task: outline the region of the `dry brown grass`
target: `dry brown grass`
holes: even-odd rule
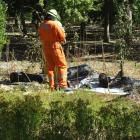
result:
[[[86,64],[90,65],[93,70],[98,72],[99,73],[105,73],[109,75],[110,76],[115,76],[118,72],[120,70],[119,66],[120,67],[119,61],[114,58],[109,60],[105,58],[103,62],[102,55],[97,55],[99,56],[94,57],[96,56],[77,57],[73,58],[73,61],[68,60],[68,63],[69,67],[74,66],[76,66],[82,64]],[[1,76],[8,75],[12,72],[19,71],[19,72],[22,71],[29,73],[38,73],[42,72],[41,66],[39,62],[38,63],[26,61],[18,61],[2,62],[1,60],[0,65],[0,74]],[[124,72],[125,76],[128,76],[132,78],[139,79],[140,79],[140,62],[132,61],[125,61],[124,66]],[[105,55],[108,56],[108,54]]]
[[[104,59],[98,59],[98,57],[102,58],[101,57],[103,56],[99,55],[101,56],[95,57],[96,56],[90,57],[92,56],[86,56],[86,60],[83,56],[83,58],[77,58],[73,59],[76,61],[69,63],[69,66],[74,66],[82,64],[89,64],[93,70],[94,70],[100,73],[105,73],[109,75],[110,76],[115,76],[120,70],[120,64],[118,60],[116,60],[113,56],[112,58],[114,59],[107,60],[109,59],[102,60]],[[124,64],[124,75],[132,78],[139,79],[140,79],[140,62],[134,61],[130,61],[126,60]]]
[[[29,73],[40,73],[41,71],[41,67],[40,63],[25,61],[13,61],[5,62],[1,61],[0,64],[0,76],[6,76],[13,72],[21,72],[21,71]]]

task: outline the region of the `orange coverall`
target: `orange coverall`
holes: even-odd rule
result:
[[[55,81],[54,70],[56,66],[58,70],[57,72],[58,84],[57,86],[61,88],[63,88],[67,87],[67,64],[66,59],[61,45],[62,44],[60,43],[65,41],[65,34],[64,30],[60,27],[56,21],[48,20],[46,20],[40,25],[39,30],[40,39],[41,41],[43,46],[43,50],[45,57],[46,61],[47,71],[49,79],[50,87],[53,90],[55,87]]]

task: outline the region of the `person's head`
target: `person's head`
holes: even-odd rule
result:
[[[56,20],[60,21],[58,20],[60,20],[60,16],[59,15],[55,9],[52,9],[48,11],[46,15],[45,19]]]

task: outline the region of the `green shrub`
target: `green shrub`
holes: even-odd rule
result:
[[[5,3],[1,0],[0,1],[0,52],[3,46],[6,42],[6,38],[5,34],[6,30],[6,11],[7,9]]]
[[[14,96],[13,94],[12,100],[4,96],[0,96],[0,137],[1,140],[35,140],[38,134],[38,130],[39,126],[38,126],[40,123],[42,107],[42,103],[39,96],[26,96],[23,98],[19,98],[19,96]]]
[[[23,96],[22,94],[16,94],[0,93],[0,139],[3,140],[65,140],[107,140],[140,139],[140,106],[135,103],[128,100],[119,100],[108,102],[105,101],[105,96],[101,97],[96,95],[85,93],[87,94],[79,94],[69,95],[59,94],[35,94]]]
[[[136,105],[135,105],[129,101],[130,102],[123,100],[118,100],[117,102],[113,102],[110,104],[101,108],[99,114],[101,120],[100,123],[100,132],[105,135],[103,135],[103,138],[109,140],[107,139],[113,140],[114,138],[117,139],[134,139],[139,137],[140,139],[140,107]],[[105,131],[104,132],[104,133],[101,132]]]

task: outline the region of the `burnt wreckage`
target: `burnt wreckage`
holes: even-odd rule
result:
[[[122,76],[122,71],[119,71],[117,75],[114,77],[110,77],[108,76],[104,73],[100,73],[100,74],[91,69],[91,67],[90,66],[86,64],[81,64],[83,65],[80,65],[68,68],[68,75],[67,73],[68,79],[68,85],[73,89],[85,88],[88,89],[93,89],[99,87],[97,88],[111,89],[115,88],[121,89],[121,91],[129,93],[133,91],[135,89],[140,89],[140,80],[131,79],[131,78],[124,76]],[[30,82],[35,81],[41,83],[43,83],[45,79],[43,74],[29,74],[22,72],[14,72],[10,74],[10,79],[11,83],[16,82]]]

